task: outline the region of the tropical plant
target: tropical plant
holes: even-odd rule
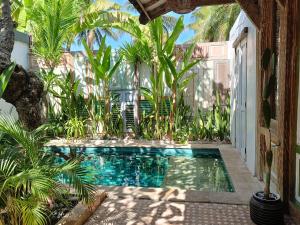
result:
[[[85,127],[84,123],[86,123],[81,119],[77,117],[76,117],[69,119],[65,124],[65,128],[67,132],[67,138],[73,138],[77,139],[81,137],[84,137],[85,131]]]
[[[9,67],[2,72],[2,74],[0,74],[0,99],[4,93],[5,90],[9,82],[11,76],[15,68],[16,63],[12,63]]]
[[[216,97],[216,103],[214,106],[214,119],[215,127],[214,132],[215,130],[215,135],[222,141],[230,136],[230,97],[228,94],[225,100],[225,106],[222,106],[221,100],[221,96],[219,92],[217,92]]]
[[[190,126],[192,115],[190,106],[185,104],[184,99],[183,93],[182,92],[178,102],[178,108],[175,112],[174,119],[174,132],[172,132],[172,136],[173,140],[178,142],[181,143],[185,143],[189,140],[190,134]]]
[[[141,42],[137,41],[135,41],[131,43],[125,43],[121,49],[120,54],[122,54],[125,58],[127,62],[134,66],[134,87],[135,91],[134,102],[135,100],[134,107],[134,112],[135,116],[134,120],[135,124],[135,127],[138,128],[140,124],[140,113],[139,109],[140,101],[139,102],[140,96],[140,84],[139,67],[145,60],[147,53],[144,52],[145,48],[141,45]],[[137,137],[140,132],[137,131]]]
[[[67,178],[67,184],[74,188],[77,195],[87,203],[92,202],[95,188],[87,182],[86,176],[88,173],[80,165],[78,159],[64,162],[60,164],[55,163],[55,158],[51,153],[44,150],[42,146],[43,142],[38,132],[29,132],[25,130],[19,122],[15,123],[13,119],[0,116],[0,130],[1,134],[0,157],[0,224],[19,225],[42,225],[47,224],[47,216],[52,204],[56,199],[61,197],[61,193],[65,193],[67,189],[58,180],[59,175]]]
[[[169,87],[172,93],[171,98],[172,103],[170,113],[170,132],[172,132],[174,127],[174,116],[177,111],[177,100],[180,95],[191,81],[195,77],[196,73],[194,73],[187,75],[187,74],[194,66],[200,62],[200,60],[191,60],[195,45],[195,44],[189,46],[182,56],[179,51],[176,52],[177,56],[169,55],[164,54],[163,57],[160,57],[161,63],[166,66],[165,69],[165,78],[167,86]]]
[[[109,86],[112,79],[122,60],[122,57],[118,58],[112,66],[112,51],[111,46],[106,47],[105,41],[106,41],[105,36],[102,40],[97,54],[94,54],[93,50],[89,48],[85,41],[82,42],[86,51],[88,59],[95,77],[95,83],[98,88],[102,82],[103,87],[103,93],[105,105],[104,110],[105,120],[105,131],[108,132],[108,125],[110,117],[110,102],[111,98],[110,93]],[[100,91],[98,91],[98,97],[99,101],[101,100]]]
[[[189,25],[190,29],[194,30],[195,34],[192,40],[193,42],[204,41],[223,41],[228,40],[230,31],[240,12],[240,6],[237,4],[229,4],[225,5],[201,7],[196,10],[192,13],[194,21]]]
[[[60,100],[56,103],[60,105],[60,111],[64,116],[66,120],[70,118],[73,118],[77,116],[80,117],[80,111],[85,107],[79,104],[83,101],[81,94],[80,88],[79,87],[81,80],[79,79],[76,80],[70,72],[66,74],[57,75],[50,71],[51,72],[47,73],[50,78],[43,78],[46,79],[50,79],[50,83],[46,86],[48,86],[48,93],[52,96]],[[49,74],[53,74],[54,75],[49,75]]]
[[[72,33],[70,33],[68,47],[77,38],[78,44],[82,44],[82,40],[86,40],[88,45],[91,50],[96,42],[100,46],[101,41],[104,36],[108,36],[116,40],[119,36],[119,32],[107,26],[107,24],[114,22],[120,21],[128,16],[125,12],[120,11],[121,7],[120,5],[116,3],[109,0],[88,0],[83,2],[80,14],[77,19],[72,29]]]
[[[183,17],[180,17],[177,22],[171,34],[165,31],[162,18],[158,18],[148,24],[147,31],[145,34],[138,26],[134,26],[134,20],[129,23],[134,27],[130,30],[135,36],[141,47],[143,54],[139,57],[147,64],[150,69],[150,88],[141,87],[142,93],[148,101],[152,104],[156,122],[155,129],[155,136],[160,139],[161,133],[159,128],[160,114],[161,108],[164,104],[164,97],[163,99],[164,91],[164,66],[159,58],[159,57],[163,57],[164,54],[168,55],[172,55],[175,45],[175,43],[184,28]],[[126,26],[123,27],[126,29]]]
[[[155,126],[155,116],[152,114],[147,115],[145,111],[143,111],[141,115],[141,121],[139,127],[135,132],[138,132],[139,135],[137,135],[147,140],[152,140],[155,136],[153,130]]]
[[[33,36],[33,52],[39,57],[43,60],[47,67],[53,70],[60,62],[61,57],[63,52],[63,46],[66,42],[69,34],[80,13],[82,1],[78,0],[40,0],[30,4],[30,8],[25,8],[28,18],[30,26],[30,30]]]
[[[100,101],[99,103],[97,96],[93,94],[91,94],[87,100],[86,103],[86,107],[88,114],[87,124],[88,128],[87,127],[88,132],[94,135],[102,132],[103,128],[103,122],[104,124],[103,117],[103,111],[102,106]]]
[[[120,109],[116,103],[112,105],[110,117],[108,120],[107,128],[107,132],[106,134],[117,137],[122,137],[124,133],[123,120],[120,110]]]

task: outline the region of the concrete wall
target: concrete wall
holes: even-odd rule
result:
[[[235,50],[232,45],[241,33],[245,27],[248,27],[248,34],[246,38],[247,44],[247,67],[245,76],[242,77],[247,81],[246,104],[246,163],[248,167],[253,175],[255,174],[256,146],[256,28],[251,22],[243,11],[242,11],[238,17],[230,32],[229,55],[231,61],[230,72],[232,78],[231,81],[231,139],[234,146],[235,142],[235,139],[238,135],[235,134],[236,105],[237,79],[238,79],[234,72]]]
[[[29,36],[23,33],[16,31],[15,34],[15,42],[13,51],[11,56],[11,60],[22,66],[27,70],[29,69]],[[9,115],[17,119],[18,115],[15,107],[11,104],[6,102],[2,99],[0,99],[0,114]]]

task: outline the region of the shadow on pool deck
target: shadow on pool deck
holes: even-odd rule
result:
[[[109,197],[95,212],[93,215],[85,225],[134,225],[179,225],[214,225],[218,224],[225,225],[255,225],[250,221],[249,211],[249,207],[246,205],[218,204],[214,203],[177,202],[163,201],[157,201],[145,199],[136,199],[127,197],[125,198],[117,198]],[[286,225],[295,225],[290,218],[286,217]]]

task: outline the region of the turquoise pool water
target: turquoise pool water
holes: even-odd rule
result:
[[[149,187],[176,187],[184,189],[188,189],[204,191],[223,192],[234,192],[234,188],[220,153],[218,149],[185,149],[163,148],[118,147],[76,148],[56,147],[50,147],[54,151],[60,151],[66,154],[81,154],[83,159],[81,165],[90,171],[89,178],[91,182],[97,185],[112,186],[126,186]],[[64,160],[58,157],[58,163]]]

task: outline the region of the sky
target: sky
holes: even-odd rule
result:
[[[132,41],[131,40],[130,35],[126,34],[123,34],[118,40],[114,40],[111,38],[107,37],[107,44],[112,46],[113,49],[119,48],[123,46],[124,43]],[[187,28],[185,29],[177,41],[177,44],[181,44],[189,40],[193,35],[193,31]],[[184,14],[184,21],[185,25],[189,24],[192,20],[191,14]],[[126,0],[111,0],[121,5],[127,4],[130,1]],[[177,18],[182,16],[173,12],[171,12],[166,15],[170,15],[173,16]],[[81,50],[83,46],[79,46],[75,45],[73,47],[72,45],[72,50]]]

